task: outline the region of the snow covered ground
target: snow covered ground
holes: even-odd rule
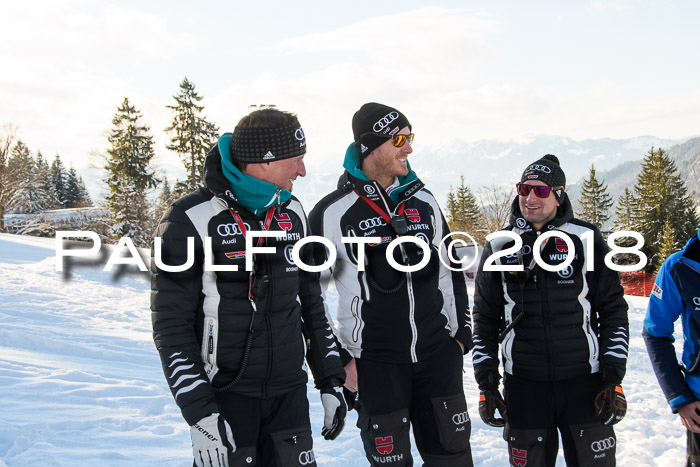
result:
[[[137,270],[119,275],[101,271],[105,264],[72,267],[68,275],[55,272],[54,240],[0,234],[0,466],[61,466],[74,464],[120,466],[192,466],[189,431],[166,385],[151,337],[148,275]],[[629,296],[631,334],[628,370],[623,386],[630,406],[626,417],[616,428],[618,435],[618,466],[684,466],[685,432],[676,416],[670,413],[649,364],[640,331],[647,299]],[[323,415],[318,393],[308,384],[316,456],[319,466],[366,466],[354,411],[349,415],[346,428],[336,441],[326,441],[319,435]],[[464,387],[472,420],[472,449],[476,466],[508,466],[506,449],[500,430],[483,425],[477,411],[478,391],[474,382],[471,361],[465,357]],[[338,299],[331,293],[332,308]],[[414,451],[417,465],[421,465],[418,453]],[[561,455],[557,465],[564,465]]]

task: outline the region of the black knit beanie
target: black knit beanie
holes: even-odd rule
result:
[[[559,164],[559,159],[554,155],[548,154],[529,165],[523,172],[520,182],[522,183],[529,180],[539,180],[545,183],[551,187],[566,187],[566,178],[564,173]]]
[[[400,112],[394,108],[378,103],[365,103],[354,115],[352,121],[352,127],[355,144],[360,153],[361,160],[363,159],[375,149],[401,130],[405,126],[412,128],[407,118]]]

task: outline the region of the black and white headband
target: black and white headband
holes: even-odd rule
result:
[[[304,133],[299,123],[295,123],[283,127],[265,128],[235,128],[230,145],[232,160],[246,163],[262,163],[276,161],[298,156],[306,153],[306,141]]]

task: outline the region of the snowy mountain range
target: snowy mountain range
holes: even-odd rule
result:
[[[652,147],[666,149],[677,161],[678,167],[685,179],[690,181],[696,192],[700,193],[700,138],[688,139],[665,139],[652,136],[642,136],[625,139],[589,139],[577,141],[567,137],[540,134],[512,140],[482,140],[471,142],[460,139],[455,139],[440,146],[430,146],[414,145],[414,153],[408,158],[413,169],[444,207],[449,190],[459,185],[461,174],[475,193],[480,186],[501,185],[510,187],[518,181],[525,166],[548,152],[557,155],[566,174],[570,195],[574,200],[579,194],[578,184],[588,173],[589,167],[594,163],[599,179],[605,180],[615,201],[626,185],[632,187],[642,159]],[[344,148],[335,151],[317,152],[306,159],[307,176],[296,181],[294,192],[308,210],[326,194],[333,190],[342,171],[342,159]],[[100,168],[79,170],[95,202],[100,199],[106,190]],[[184,178],[185,172],[173,158],[156,166],[158,173],[169,178],[172,187],[176,179]]]

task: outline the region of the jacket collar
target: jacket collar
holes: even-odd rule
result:
[[[243,173],[232,163],[230,153],[231,133],[226,133],[220,137],[216,146],[208,153],[205,165],[205,184],[215,195],[235,202],[260,217],[264,214],[269,207],[275,204],[283,204],[291,200],[291,193],[272,184]]]
[[[415,195],[424,185],[410,167],[410,163],[407,162],[409,174],[405,176],[398,177],[399,186],[393,189],[390,194],[387,194],[385,189],[374,180],[370,180],[360,167],[360,153],[352,142],[346,150],[343,166],[347,171],[339,178],[338,188],[344,190],[357,189],[359,195],[367,197],[375,202],[388,198],[390,200],[392,209],[403,202]]]
[[[556,212],[555,217],[545,224],[540,231],[545,231],[557,228],[570,221],[574,218],[572,205],[566,192],[563,195],[562,201]],[[531,232],[536,231],[530,222],[525,219],[519,207],[519,195],[516,196],[511,205],[511,213],[509,221],[511,226],[518,230],[519,233]]]

